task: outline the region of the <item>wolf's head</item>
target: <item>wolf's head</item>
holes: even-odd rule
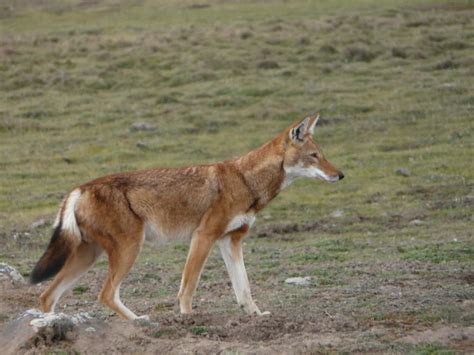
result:
[[[286,175],[290,181],[297,177],[317,178],[329,182],[336,182],[344,178],[344,174],[326,159],[319,145],[313,139],[313,135],[319,118],[319,114],[306,117],[301,121],[289,127],[284,133],[287,134],[285,155],[283,164]]]

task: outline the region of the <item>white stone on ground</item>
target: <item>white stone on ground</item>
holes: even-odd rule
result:
[[[7,278],[14,282],[15,283],[25,283],[25,281],[23,277],[16,269],[9,265],[5,263],[0,263],[0,280],[3,279]]]
[[[289,278],[285,280],[285,283],[290,284],[304,286],[309,285],[311,280],[311,277],[307,276],[305,277],[295,277]]]

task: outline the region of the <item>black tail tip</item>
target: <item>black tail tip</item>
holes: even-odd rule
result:
[[[39,283],[43,281],[43,280],[37,272],[35,272],[36,270],[35,268],[30,275],[29,278],[29,284],[34,285]]]
[[[71,252],[71,247],[67,240],[61,237],[61,222],[55,229],[49,244],[45,252],[35,266],[29,277],[30,284],[36,284],[46,280],[56,275],[64,265]]]

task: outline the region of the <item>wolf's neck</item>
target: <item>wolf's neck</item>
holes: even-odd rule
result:
[[[285,178],[285,172],[283,167],[284,155],[284,148],[282,145],[281,138],[278,137],[273,140],[237,159],[236,162],[237,167],[242,174],[249,189],[255,201],[252,207],[257,211],[261,210],[264,207],[279,193],[283,185]]]

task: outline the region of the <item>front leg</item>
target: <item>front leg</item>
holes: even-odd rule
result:
[[[198,284],[203,267],[212,247],[217,239],[224,233],[227,224],[225,204],[220,200],[211,208],[207,211],[200,224],[193,234],[187,260],[183,272],[181,284],[178,296],[181,314],[188,314],[192,312],[192,300],[193,294]]]
[[[221,252],[223,258],[230,277],[235,294],[238,303],[247,314],[267,315],[270,312],[261,312],[253,300],[251,294],[249,282],[243,258],[242,245],[242,241],[246,234],[249,228],[247,224],[238,229],[228,234],[218,241]]]

